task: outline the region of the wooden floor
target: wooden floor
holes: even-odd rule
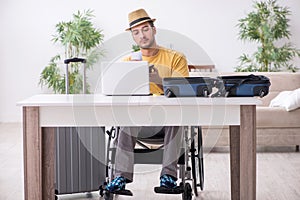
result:
[[[273,148],[259,148],[257,155],[257,200],[300,200],[300,153],[294,151],[294,147],[285,148],[279,147]],[[23,200],[23,166],[22,143],[22,131],[21,124],[0,123],[0,200]],[[193,199],[214,200],[225,200],[230,199],[229,170],[229,156],[228,149],[216,148],[215,150],[205,154],[204,160],[205,168],[205,186],[204,191],[200,192],[199,196]],[[134,197],[126,197],[120,196],[115,199],[139,199],[146,200],[150,199],[163,200],[172,200],[181,199],[181,195],[161,195],[153,193],[153,188],[159,184],[158,178],[160,170],[160,166],[156,165],[136,165],[134,183],[127,186],[134,193]],[[80,193],[82,194],[62,195],[58,199],[67,200],[97,200],[101,199],[96,191],[90,194]]]

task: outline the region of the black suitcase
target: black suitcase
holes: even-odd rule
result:
[[[267,95],[269,92],[269,88],[271,84],[269,78],[265,76],[261,75],[256,75],[250,74],[252,75],[236,76],[221,76],[217,77],[218,81],[216,83],[216,87],[218,88],[218,92],[213,96],[237,97],[251,97],[258,96],[262,97]]]
[[[212,88],[214,85],[215,79],[207,77],[170,77],[166,78],[163,78],[163,83],[164,95],[167,97],[206,97],[211,94],[212,90]]]

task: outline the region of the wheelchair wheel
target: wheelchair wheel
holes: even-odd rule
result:
[[[191,143],[191,150],[190,148],[191,153],[191,157],[192,171],[192,179],[193,177],[192,182],[193,180],[192,184],[195,195],[198,196],[197,185],[197,180],[196,176],[197,178],[196,171],[196,161],[195,163],[196,157],[195,153],[196,151],[195,146],[194,142],[195,144],[194,139]]]
[[[184,192],[182,194],[182,200],[191,200],[192,198],[192,189],[190,184],[189,183],[185,183],[184,188]]]
[[[198,127],[198,135],[197,133],[198,139],[198,153],[197,157],[198,163],[198,173],[199,171],[198,177],[199,181],[199,185],[202,191],[204,187],[204,169],[203,152],[203,145],[202,147],[203,143],[202,136],[202,131],[201,127]]]
[[[198,194],[197,189],[198,185],[202,191],[204,187],[204,177],[203,156],[202,137],[202,132],[201,127],[192,127],[192,135],[194,138],[191,144],[191,158],[192,170],[193,186],[194,192],[197,197]],[[195,140],[196,138],[198,142],[197,149],[195,147]],[[195,128],[197,129],[197,133],[195,132]]]

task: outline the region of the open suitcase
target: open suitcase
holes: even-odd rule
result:
[[[256,75],[250,74],[252,75],[238,76],[221,76],[217,77],[218,81],[216,83],[216,87],[218,88],[218,92],[213,96],[237,97],[251,97],[258,96],[262,97],[267,95],[269,92],[269,88],[271,84],[269,78],[265,76],[261,75]]]
[[[90,192],[99,190],[99,186],[105,181],[105,127],[58,127],[56,130],[56,147],[55,180],[55,190],[56,194],[67,194],[83,192]],[[65,60],[66,68],[66,74],[68,74],[68,64],[72,62],[78,62],[85,63],[85,59],[77,58],[74,58]],[[84,68],[83,85],[83,90],[85,94],[85,70]],[[67,95],[69,86],[68,81],[66,81],[66,93]],[[68,76],[66,76],[66,80],[68,80]]]
[[[215,79],[207,77],[169,77],[167,78],[163,78],[163,83],[164,95],[167,97],[206,97],[212,93],[212,88],[214,87]]]

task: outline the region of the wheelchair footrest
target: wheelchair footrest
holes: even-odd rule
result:
[[[126,189],[122,190],[111,192],[112,193],[118,195],[133,196],[133,193],[129,190]]]
[[[155,187],[154,189],[155,193],[170,194],[180,194],[184,192],[184,188],[182,186],[178,186],[174,188],[160,187]]]

